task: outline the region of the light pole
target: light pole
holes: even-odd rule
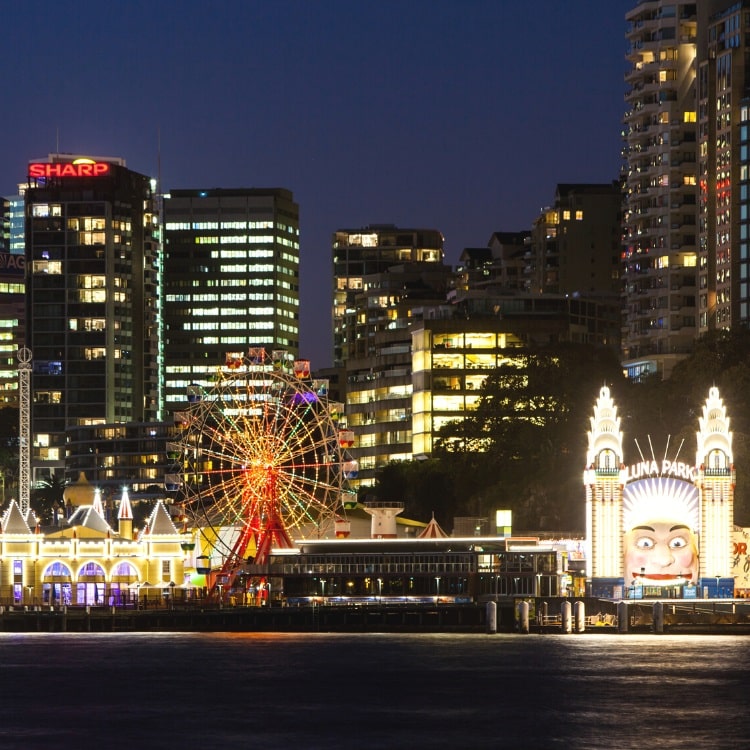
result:
[[[719,589],[720,579],[721,578],[720,574],[716,574],[715,576],[716,580],[716,593],[715,598],[720,598],[720,593]]]

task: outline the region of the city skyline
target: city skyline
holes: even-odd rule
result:
[[[445,235],[446,263],[455,264],[464,247],[485,246],[492,232],[528,229],[540,209],[553,201],[556,183],[607,182],[618,177],[624,104],[625,16],[634,1],[560,3],[550,0],[527,4],[484,1],[357,4],[292,2],[281,5],[221,3],[206,16],[204,5],[190,0],[171,6],[132,2],[124,9],[86,2],[12,6],[5,13],[6,36],[0,59],[5,76],[3,137],[0,141],[0,190],[10,196],[24,177],[28,161],[56,151],[121,156],[131,169],[162,178],[163,189],[226,187],[281,187],[291,190],[301,209],[301,352],[317,369],[331,363],[331,238],[336,229],[378,223],[440,230]]]

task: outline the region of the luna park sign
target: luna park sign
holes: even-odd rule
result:
[[[680,479],[694,483],[697,478],[697,470],[694,466],[681,462],[664,459],[660,462],[653,460],[647,460],[625,467],[621,473],[621,481],[623,485],[633,481],[650,477],[670,477]]]

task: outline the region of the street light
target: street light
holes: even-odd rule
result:
[[[716,580],[716,599],[720,598],[720,593],[719,589],[720,579],[721,578],[720,574],[716,574],[715,576]]]
[[[435,577],[436,585],[436,604],[439,603],[440,591],[440,581],[441,579],[439,576]]]

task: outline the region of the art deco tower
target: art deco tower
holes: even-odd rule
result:
[[[733,512],[736,475],[733,463],[732,440],[727,413],[717,388],[712,387],[698,422],[696,465],[698,469],[697,483],[700,492],[701,518],[701,530],[700,572],[702,581],[710,581],[714,578],[731,577],[732,562],[730,554],[732,549],[731,538],[733,527]]]
[[[602,387],[596,403],[588,437],[588,446],[584,479],[586,494],[587,550],[587,578],[616,579],[621,578],[622,556],[622,530],[621,521],[622,497],[621,468],[623,464],[622,433],[616,407],[607,387]]]

